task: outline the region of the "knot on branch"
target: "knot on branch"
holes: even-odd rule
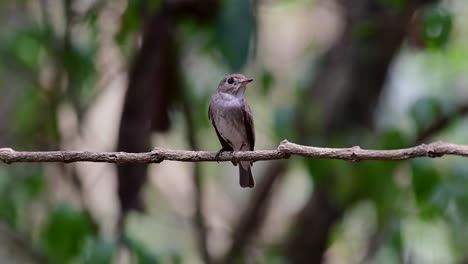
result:
[[[278,152],[285,158],[289,158],[291,155],[291,151],[290,146],[289,148],[290,142],[287,140],[285,139],[281,141],[277,148]]]
[[[151,156],[152,163],[160,163],[165,160],[161,156],[161,151],[163,151],[159,148],[154,148],[150,153],[150,158]]]
[[[357,162],[361,161],[361,157],[360,159],[358,153],[355,152],[357,152],[362,149],[361,148],[360,146],[353,146],[351,149],[352,152],[350,156],[350,160],[353,162]]]
[[[444,155],[443,151],[439,151],[441,147],[442,147],[444,143],[440,141],[436,141],[438,142],[434,142],[428,145],[424,145],[427,147],[426,151],[426,155],[431,158],[434,158],[441,157]]]
[[[12,154],[14,154],[15,151],[11,148],[0,148],[0,157],[3,162],[7,164],[11,164],[10,159],[9,159]]]

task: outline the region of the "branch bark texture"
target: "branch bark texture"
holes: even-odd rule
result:
[[[229,152],[223,152],[218,161],[244,161],[249,160],[254,161],[287,159],[291,156],[300,156],[310,158],[317,158],[336,159],[352,161],[371,160],[405,160],[420,157],[441,157],[445,155],[464,156],[468,156],[468,145],[462,145],[443,142],[439,141],[428,144],[423,144],[413,147],[401,149],[383,150],[362,149],[358,146],[347,148],[326,148],[300,145],[283,140],[275,150],[264,150]],[[190,162],[217,161],[216,156],[217,152],[209,151],[195,151],[177,150],[157,148],[149,152],[138,153],[116,152],[63,151],[18,151],[8,148],[0,148],[0,161],[6,163],[29,162],[62,162],[66,163],[77,162],[96,162],[119,163],[129,163],[140,164],[159,163],[165,160],[174,161]]]

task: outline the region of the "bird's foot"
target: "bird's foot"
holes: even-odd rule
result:
[[[221,162],[220,161],[220,157],[224,151],[223,149],[222,149],[218,151],[215,157],[217,163]]]

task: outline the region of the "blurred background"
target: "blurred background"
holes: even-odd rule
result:
[[[221,147],[207,116],[208,102],[222,77],[234,71],[256,78],[245,93],[254,113],[257,139],[256,149],[273,149],[284,139],[306,145],[338,147],[360,146],[364,148],[395,149],[438,140],[467,145],[468,115],[468,3],[463,0],[78,0],[0,0],[0,146],[21,150],[76,150],[144,152],[156,147],[175,149],[217,151]],[[351,162],[293,157],[288,160],[255,163],[253,169],[258,185],[253,189],[241,189],[238,184],[237,168],[230,163],[187,163],[166,161],[149,166],[81,163],[67,164],[0,164],[0,263],[395,263],[468,263],[468,164],[464,158],[417,159],[401,162],[379,161]]]

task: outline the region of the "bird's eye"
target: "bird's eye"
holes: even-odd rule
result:
[[[233,84],[234,83],[234,79],[233,78],[229,78],[227,81],[228,84]]]

